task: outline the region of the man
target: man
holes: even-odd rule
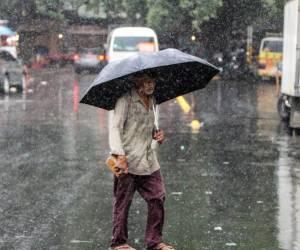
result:
[[[163,130],[153,131],[155,118],[154,113],[155,100],[153,94],[155,87],[155,81],[148,75],[144,74],[134,78],[135,87],[119,99],[116,104],[110,127],[110,141],[111,153],[117,157],[117,165],[125,170],[125,173],[119,177],[114,176],[114,196],[115,198],[113,210],[113,234],[111,244],[111,250],[135,250],[126,243],[128,238],[127,223],[128,213],[135,191],[139,193],[147,203],[148,209],[148,217],[145,238],[147,249],[152,250],[172,250],[173,248],[163,243],[162,234],[164,219],[164,211],[165,189],[154,147],[151,146],[153,139],[161,145],[165,139]]]

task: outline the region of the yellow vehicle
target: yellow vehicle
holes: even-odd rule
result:
[[[264,38],[261,42],[260,49],[258,57],[258,75],[262,77],[276,77],[276,74],[278,74],[278,63],[282,61],[283,55],[283,39],[279,37],[266,37],[268,38]]]

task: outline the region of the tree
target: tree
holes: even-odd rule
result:
[[[29,1],[21,0],[23,1],[13,0],[1,0],[0,9],[0,18],[9,20],[13,19],[13,17],[17,16],[24,15],[27,13],[32,13],[36,8],[34,1]]]
[[[187,14],[189,12],[192,19],[192,26],[194,30],[200,30],[200,27],[204,20],[205,21],[206,21],[215,16],[217,8],[221,6],[223,2],[220,0],[212,0],[208,1],[202,0],[201,1],[197,0],[180,0],[180,6],[181,8],[186,10]]]
[[[147,4],[147,0],[123,0],[124,11],[126,14],[126,22],[131,25],[137,25],[141,26],[146,25],[147,20],[147,16],[149,9]]]
[[[63,19],[63,14],[62,14],[64,2],[63,0],[51,0],[53,1],[43,0],[2,0],[0,6],[0,14],[1,18],[4,18],[10,20],[20,19],[22,17],[33,17],[38,14],[42,14],[56,19]]]
[[[267,14],[265,22],[268,22],[269,25],[272,26],[273,29],[278,29],[282,28],[283,24],[284,14],[284,5],[286,1],[287,0],[265,0],[265,5],[268,11]]]
[[[147,17],[147,22],[149,26],[155,29],[162,41],[167,43],[170,42],[176,47],[178,46],[178,41],[177,37],[181,33],[183,37],[188,29],[189,30],[191,25],[191,21],[182,13],[178,7],[179,3],[179,0],[169,1],[152,1],[148,1],[149,11]]]
[[[122,18],[123,22],[129,25],[137,25],[141,26],[146,24],[146,18],[148,10],[147,0],[94,0],[90,0],[85,2],[88,9],[100,9],[105,12],[108,23],[113,24],[115,23],[115,20]]]
[[[101,11],[105,13],[105,18],[107,18],[109,22],[111,22],[116,18],[117,18],[122,15],[123,11],[122,1],[114,0],[86,0],[83,4],[87,6],[87,10],[96,10]]]
[[[254,26],[257,22],[266,17],[268,10],[264,1],[265,0],[223,0],[223,5],[219,8],[218,8],[216,16],[212,18],[203,24],[201,28],[202,30],[202,36],[206,37],[207,42],[206,46],[211,53],[216,52],[214,51],[230,52],[230,50],[240,47],[245,46],[246,42],[247,34],[247,26],[250,25]]]
[[[190,47],[190,38],[193,33],[199,32],[201,23],[214,15],[218,6],[222,4],[222,0],[212,0],[210,1],[202,0],[148,0],[148,6],[149,10],[147,18],[148,25],[155,29],[164,42],[171,44],[176,47]]]
[[[64,1],[62,0],[50,0],[52,1],[44,0],[39,0],[34,2],[36,2],[36,4],[37,12],[47,16],[51,17],[55,19],[64,19],[63,10],[64,5]]]

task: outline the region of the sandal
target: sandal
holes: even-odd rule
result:
[[[120,245],[115,247],[111,247],[110,250],[136,250],[136,249],[131,247],[131,246],[127,244],[122,244],[124,245]]]
[[[165,244],[165,243],[161,243],[159,244],[152,249],[154,250],[176,250],[171,246]]]

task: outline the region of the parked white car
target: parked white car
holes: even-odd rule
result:
[[[4,50],[0,50],[0,92],[9,93],[12,88],[16,88],[18,91],[22,91],[24,87],[25,81],[25,76],[24,67],[21,61],[17,59],[8,52],[9,51]]]

